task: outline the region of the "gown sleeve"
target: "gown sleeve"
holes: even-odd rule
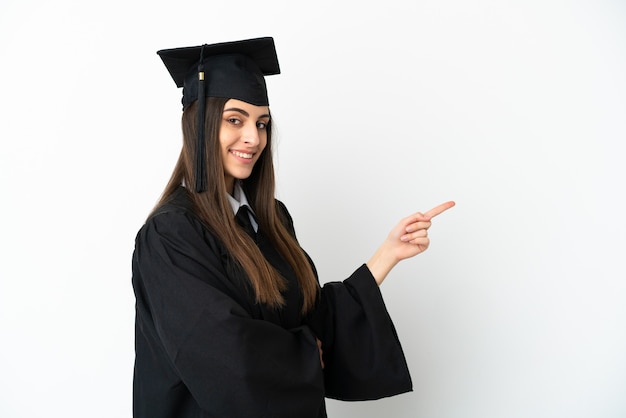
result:
[[[366,265],[362,265],[347,279],[342,282],[331,282],[324,285],[318,307],[311,321],[312,328],[323,342],[324,374],[326,397],[348,401],[372,400],[412,391],[412,382],[404,354],[393,323],[387,311],[379,288]]]
[[[159,347],[143,348],[142,358],[154,357],[156,352],[162,352],[174,374],[187,388],[200,407],[212,417],[305,417],[302,411],[311,411],[311,417],[317,417],[324,397],[323,378],[315,336],[307,325],[289,331],[271,322],[253,318],[245,307],[245,300],[227,275],[222,262],[219,245],[192,215],[185,213],[167,212],[150,219],[138,234],[133,262],[135,291],[137,295],[139,322],[144,334],[152,331],[154,340]],[[149,386],[160,383],[147,377],[138,390],[149,392]]]
[[[363,264],[346,280],[339,282],[329,282],[324,285],[315,311],[310,317],[308,323],[322,342],[323,346],[325,393],[325,397],[348,401],[372,400],[412,391],[412,382],[404,354],[394,325],[385,305],[380,289],[367,266]],[[291,233],[295,236],[292,218],[284,205],[279,201],[279,206],[283,214],[283,218]]]

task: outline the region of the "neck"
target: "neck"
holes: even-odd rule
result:
[[[226,192],[232,196],[234,192],[234,184],[235,182],[233,178],[226,178],[225,181]]]

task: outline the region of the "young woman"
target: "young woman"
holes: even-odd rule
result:
[[[158,51],[178,87],[183,87],[183,145],[179,160],[159,203],[138,233],[133,258],[133,285],[136,297],[136,355],[134,381],[134,416],[147,418],[224,417],[320,418],[326,416],[324,397],[347,400],[375,399],[411,391],[412,385],[402,349],[378,287],[398,261],[409,258],[429,248],[428,231],[432,217],[455,205],[449,201],[424,214],[416,213],[399,222],[369,261],[345,280],[319,286],[314,264],[297,242],[292,220],[285,206],[274,198],[274,174],[272,158],[271,117],[264,76],[280,73],[272,38],[259,38],[250,40]]]

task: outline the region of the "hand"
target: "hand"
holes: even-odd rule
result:
[[[456,202],[450,201],[439,205],[423,214],[419,212],[415,214],[403,219],[391,232],[388,239],[393,246],[397,261],[412,257],[428,249],[430,242],[428,235],[428,230],[432,224],[431,220],[436,216],[453,207]],[[401,243],[397,243],[399,238]]]
[[[317,338],[316,337],[317,345],[318,345],[320,361],[322,369],[324,369],[325,365],[324,364],[323,357],[322,342]]]
[[[431,219],[454,206],[456,202],[450,201],[441,204],[430,210],[425,213],[418,212],[403,219],[392,229],[387,238],[368,262],[367,265],[379,285],[380,285],[390,271],[398,262],[424,252],[429,247],[430,243],[428,236],[428,230],[432,224]]]

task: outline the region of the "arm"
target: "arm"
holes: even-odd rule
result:
[[[311,324],[315,332],[322,336],[325,371],[326,397],[347,400],[363,400],[391,396],[412,390],[412,382],[404,354],[393,323],[386,309],[379,286],[393,267],[400,261],[414,256],[426,250],[429,244],[427,232],[433,217],[454,206],[454,202],[447,202],[424,214],[417,213],[401,220],[392,230],[386,239],[366,264],[357,269],[351,277],[342,282],[331,282],[324,285],[319,305]]]
[[[211,416],[263,416],[282,417],[303,416],[299,411],[308,410],[315,417],[323,399],[323,378],[319,360],[319,351],[315,337],[307,326],[288,331],[276,324],[253,317],[250,307],[254,302],[225,263],[223,249],[194,217],[182,213],[166,213],[150,220],[138,236],[133,269],[138,305],[138,316],[146,337],[140,340],[147,345],[139,350],[148,359],[152,359],[152,353],[163,352],[164,356],[157,367],[144,368],[147,384],[159,379],[153,376],[164,368],[177,376],[170,386],[178,386],[176,380],[187,388],[199,406]]]
[[[432,218],[440,214],[455,205],[451,200],[438,206],[423,214],[418,212],[403,219],[395,226],[381,245],[366,264],[379,286],[396,264],[405,259],[410,258],[425,251],[429,246],[428,229],[430,228]]]
[[[404,393],[412,390],[412,382],[404,354],[393,323],[388,313],[379,288],[366,265],[362,265],[347,279],[341,282],[329,282],[324,285],[317,310],[311,319],[310,326],[320,337],[323,343],[324,377],[327,398],[344,400],[372,400]]]

